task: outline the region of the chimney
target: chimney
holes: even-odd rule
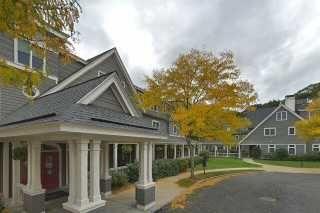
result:
[[[293,111],[295,111],[295,101],[296,103],[295,98],[295,96],[293,95],[288,95],[286,96],[285,97],[285,105],[290,109]]]

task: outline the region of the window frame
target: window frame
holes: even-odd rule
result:
[[[320,144],[312,144],[312,152],[320,152]],[[314,151],[314,149],[318,149],[318,151]],[[316,148],[316,146],[317,146],[317,147]]]
[[[98,77],[102,77],[101,76],[106,74],[106,73],[100,70],[99,69],[97,73]]]
[[[288,154],[291,155],[296,155],[296,144],[288,144]],[[294,148],[294,154],[290,154],[290,149],[293,148]],[[291,146],[292,146],[292,147],[291,148]]]
[[[276,127],[266,127],[268,128],[264,128],[264,136],[267,137],[275,137],[276,135]],[[268,134],[267,136],[266,131],[267,130],[274,130],[274,135]],[[271,134],[271,131],[270,132]]]
[[[173,131],[172,129],[173,135],[178,135],[178,128],[176,124],[173,125]]]
[[[296,128],[293,126],[289,126],[288,129],[288,136],[295,136],[296,134]],[[294,133],[292,134],[290,133],[290,129],[294,129]]]
[[[25,65],[25,64],[19,62],[19,55],[18,57],[19,51],[19,40],[18,38],[14,38],[14,59],[13,59],[15,64],[25,67],[28,66],[32,69],[33,69],[33,52],[32,48],[30,48],[29,61],[29,65]],[[46,72],[46,57],[43,57],[42,60],[42,67],[41,71],[44,72]],[[30,43],[27,41],[26,41],[26,42]],[[41,58],[40,59],[41,61]]]
[[[288,118],[287,113],[288,115],[287,111],[280,111],[276,112],[276,121],[283,121],[287,120],[287,116]],[[285,113],[285,118],[284,120],[283,113]],[[278,115],[280,114],[280,119],[278,119]]]
[[[156,120],[152,120],[152,127],[155,129],[159,130],[160,128],[160,121]],[[157,123],[158,125],[158,127],[155,127],[154,124]]]
[[[276,144],[268,144],[268,153],[275,153],[276,151]],[[275,151],[272,152],[269,150],[273,149]]]

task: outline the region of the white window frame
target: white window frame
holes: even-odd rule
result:
[[[235,135],[235,140],[238,141],[240,140],[240,135]]]
[[[27,65],[20,63],[19,64],[18,57],[18,48],[19,50],[18,45],[18,38],[14,38],[14,63],[18,65],[26,67],[25,66]],[[32,49],[30,49],[29,64],[29,65],[31,69],[33,68],[32,63],[33,53]],[[45,72],[46,70],[46,59],[44,56],[43,58],[42,71]]]
[[[97,74],[98,74],[98,78],[99,77],[106,74],[106,73],[100,70],[99,70]]]
[[[320,152],[320,144],[312,144],[312,152]],[[318,149],[318,151],[314,151],[314,149]]]
[[[160,128],[160,122],[157,120],[152,120],[152,127],[159,130]],[[154,124],[157,123],[158,125],[158,127],[155,127]]]
[[[177,125],[174,124],[173,127],[173,132],[172,130],[173,134],[174,135],[178,135],[178,131],[177,127],[178,129]]]
[[[287,111],[280,111],[276,112],[276,121],[283,121],[287,120]],[[278,119],[278,114],[280,114],[280,119]],[[286,116],[283,116],[283,112],[285,115]]]
[[[276,136],[276,127],[267,127],[269,128],[264,128],[264,136],[267,137],[272,137]],[[266,131],[267,129],[272,130],[270,129],[274,129],[274,133],[275,131],[274,135],[266,135]]]
[[[157,112],[159,112],[159,106],[155,105],[151,107],[151,110]]]
[[[268,144],[268,153],[275,153],[276,151],[276,145],[274,144]],[[274,151],[272,152],[269,151],[272,149],[274,149]]]
[[[293,126],[289,126],[288,129],[288,136],[295,136],[296,134],[296,128]],[[294,130],[294,134],[291,134],[290,131],[291,128],[295,129]]]
[[[288,147],[288,154],[291,155],[296,155],[296,145],[294,144],[289,144]],[[294,148],[294,154],[290,154],[289,150],[291,149],[289,148]],[[293,147],[290,147],[291,146]]]

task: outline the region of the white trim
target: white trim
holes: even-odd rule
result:
[[[312,152],[320,152],[320,144],[312,144]],[[314,151],[315,148],[319,149],[317,150],[319,151]],[[317,146],[317,147],[316,148],[316,146]]]
[[[160,127],[160,121],[156,120],[152,120],[152,127],[158,129],[159,131]],[[155,122],[156,123],[158,124],[158,127],[154,127]]]
[[[74,81],[87,72],[102,62],[113,54],[113,51],[111,50],[108,52],[107,52],[99,57],[95,60],[85,66],[67,78],[65,79],[59,84],[45,92],[42,96],[57,92],[57,91],[61,90]]]
[[[98,73],[98,77],[99,77],[106,74],[106,73],[100,70],[98,70],[97,75]]]
[[[276,146],[277,148],[276,144],[268,144],[268,153],[272,153],[276,152]],[[274,149],[274,151],[272,152],[270,152],[270,149]],[[272,146],[274,147],[271,147]]]
[[[276,121],[286,121],[287,119],[287,111],[280,111],[276,112]],[[283,118],[283,112],[285,114],[285,118]],[[278,119],[278,114],[280,114],[280,119]]]
[[[94,67],[101,63],[106,59],[110,57],[114,54],[116,57],[117,61],[121,68],[124,74],[126,79],[129,83],[129,85],[134,93],[136,93],[136,90],[130,77],[119,55],[117,49],[113,48],[103,54],[95,60],[91,62],[64,80],[59,84],[45,92],[42,96],[48,95],[49,94],[54,93],[64,88],[72,82],[79,78],[81,76],[86,73]]]
[[[264,128],[264,136],[267,137],[275,137],[277,135],[276,132],[276,127],[268,127]],[[268,135],[267,136],[265,131],[268,130],[270,131],[270,134]],[[274,135],[271,135],[271,131],[269,130],[274,130]]]
[[[288,129],[288,136],[295,136],[296,134],[296,128],[293,126],[289,126]],[[290,129],[293,128],[294,130],[294,134],[290,134]]]
[[[122,100],[126,106],[126,107],[132,116],[138,116],[138,114],[126,93],[123,88],[123,87],[120,86],[119,79],[116,73],[113,73],[95,88],[88,93],[80,99],[77,103],[87,105],[93,102],[108,89],[111,85],[115,85],[119,94],[120,94]]]
[[[296,144],[288,144],[288,154],[291,155],[296,155]],[[290,146],[294,146],[292,147],[291,148],[294,148],[294,154],[290,154],[289,150],[290,150]]]
[[[282,107],[283,107],[288,111],[301,120],[304,120],[304,118],[303,118],[299,115],[290,109],[286,106],[282,104],[281,104],[273,111],[264,119],[253,129],[238,143],[240,144],[244,141],[257,129],[264,123],[276,112]]]

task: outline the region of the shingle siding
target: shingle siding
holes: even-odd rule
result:
[[[124,111],[121,105],[117,99],[115,95],[111,89],[110,87],[107,91],[106,91],[92,103],[94,105],[107,108],[118,112],[124,112]]]
[[[254,131],[246,140],[242,142],[242,145],[251,144],[304,144],[304,141],[303,141],[296,136],[289,136],[288,133],[288,127],[290,126],[294,126],[294,123],[299,120],[296,116],[289,112],[287,112],[287,120],[280,121],[276,121],[276,113],[275,113],[265,122]],[[264,128],[269,128],[271,127],[275,127],[276,129],[276,136],[272,137],[268,137],[264,136]],[[278,111],[286,111],[282,106]]]

